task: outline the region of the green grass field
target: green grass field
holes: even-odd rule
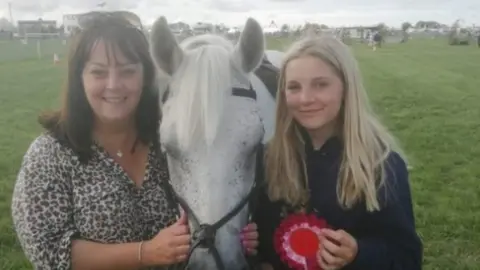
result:
[[[389,44],[374,53],[364,45],[355,45],[354,50],[361,66],[367,88],[376,110],[383,120],[399,139],[408,155],[411,167],[411,182],[418,230],[424,243],[424,270],[467,270],[480,269],[480,74],[480,49],[474,46],[464,47],[451,47],[442,42],[432,40],[414,41],[407,44]],[[32,269],[22,253],[13,230],[10,211],[11,194],[17,172],[23,155],[29,144],[41,131],[35,120],[39,111],[57,106],[64,69],[60,66],[53,66],[51,59],[3,62],[4,58],[0,57],[0,258],[0,270]],[[270,47],[284,46],[285,42],[271,41]]]
[[[6,41],[0,40],[0,63],[5,62],[20,61],[36,59],[52,59],[54,53],[61,55],[65,53],[67,48],[60,39],[47,39],[43,40],[30,40],[24,45],[21,40],[10,41]]]

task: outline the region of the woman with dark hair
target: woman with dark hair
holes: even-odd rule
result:
[[[157,129],[159,124],[159,109],[154,66],[150,57],[147,40],[141,28],[121,13],[95,13],[81,26],[82,30],[73,37],[68,62],[68,74],[62,107],[59,111],[42,115],[39,121],[46,131],[32,142],[24,157],[15,186],[12,203],[12,212],[15,228],[24,252],[36,269],[116,269],[161,269],[179,266],[186,260],[190,247],[190,236],[187,219],[183,213],[178,219],[177,206],[170,196],[167,186],[168,174],[166,160],[159,150]],[[256,241],[250,241],[246,244],[255,247]],[[249,239],[249,235],[242,235],[241,239]]]

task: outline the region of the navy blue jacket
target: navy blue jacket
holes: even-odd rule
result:
[[[337,200],[336,188],[342,151],[341,141],[335,137],[328,140],[320,150],[314,151],[309,145],[306,150],[307,156],[307,172],[309,181],[310,197],[309,208],[320,217],[324,218],[333,229],[343,229],[356,239],[358,246],[358,252],[354,261],[343,269],[348,270],[422,270],[423,245],[416,232],[407,168],[403,159],[393,151],[386,160],[386,187],[378,191],[379,199],[382,207],[380,211],[367,212],[364,203],[359,203],[351,209],[342,209]],[[271,202],[264,190],[260,195],[253,219],[257,223],[260,243],[258,249],[260,261],[270,263],[275,270],[290,269],[280,261],[273,247],[273,235],[276,228],[282,220],[282,208],[285,209],[285,204],[281,202]]]

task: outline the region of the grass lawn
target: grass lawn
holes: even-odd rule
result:
[[[6,62],[33,59],[40,57],[43,57],[47,59],[51,59],[54,53],[61,55],[66,52],[66,47],[60,39],[55,39],[33,40],[33,39],[24,44],[20,40],[8,41],[0,41],[0,62]]]
[[[362,45],[353,46],[360,63],[374,108],[399,139],[409,157],[413,195],[419,233],[424,242],[425,270],[447,270],[480,269],[480,85],[480,49],[475,47],[449,47],[444,41],[415,41],[405,44],[390,44],[375,52]],[[5,270],[33,269],[25,259],[17,242],[12,226],[10,211],[11,194],[17,172],[23,155],[29,144],[40,131],[35,119],[40,111],[57,105],[64,69],[52,65],[52,60],[42,61],[37,60],[0,63],[0,194],[0,269]],[[271,41],[270,47],[285,46],[285,42]]]

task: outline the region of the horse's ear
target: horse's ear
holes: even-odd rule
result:
[[[174,35],[171,31],[165,18],[162,16],[156,20],[152,27],[150,38],[150,52],[153,59],[157,67],[168,75],[172,75],[177,69],[180,65],[183,59],[184,54],[177,41]]]
[[[262,28],[256,20],[249,18],[246,23],[244,29],[241,34],[238,42],[235,49],[234,54],[234,61],[238,63],[243,70],[248,73],[254,71],[260,64],[264,56],[265,46],[265,40]]]

